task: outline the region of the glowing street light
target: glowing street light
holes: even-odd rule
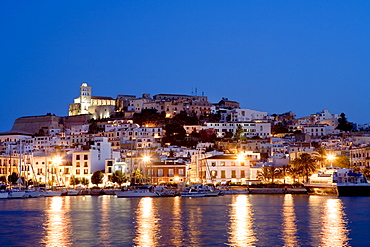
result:
[[[331,166],[333,166],[333,162],[336,158],[335,154],[328,154],[326,157],[326,158],[330,163]]]

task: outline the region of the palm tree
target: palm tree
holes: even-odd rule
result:
[[[279,176],[280,171],[281,170],[274,166],[263,166],[261,171],[259,171],[257,177],[262,180],[267,181],[265,180],[269,181],[271,178],[271,182],[274,183],[274,179]]]
[[[317,167],[316,166],[316,160],[313,158],[312,158],[310,154],[306,153],[302,153],[298,158],[294,159],[292,163],[293,167],[297,168],[302,174],[306,179],[304,180],[307,182],[308,182],[308,178],[311,174],[315,172]]]
[[[316,171],[316,161],[315,159],[311,157],[311,155],[307,153],[303,153],[297,158],[293,160],[293,166],[297,168],[301,171],[303,176],[306,177],[306,182],[308,182],[308,177],[313,173]]]

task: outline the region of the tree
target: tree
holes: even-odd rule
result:
[[[348,122],[346,117],[344,113],[341,113],[339,118],[338,119],[338,126],[335,128],[340,130],[343,131],[351,131],[353,127],[353,125],[349,122]]]
[[[172,145],[177,145],[181,146],[181,142],[185,139],[186,135],[186,132],[182,125],[176,122],[171,122],[173,123],[170,123],[165,126],[165,130],[166,134],[162,141],[165,143],[169,143]]]
[[[13,172],[12,174],[8,176],[8,181],[12,184],[14,184],[12,185],[16,184],[19,177],[17,173]]]
[[[91,175],[91,180],[92,184],[94,184],[98,186],[99,183],[100,185],[103,181],[103,179],[104,175],[102,171],[98,170],[99,171],[94,172],[92,176]]]
[[[276,178],[278,177],[280,173],[280,169],[274,166],[263,166],[261,171],[259,171],[257,177],[260,179],[264,181],[269,181],[270,179],[273,184],[275,179]]]
[[[312,158],[310,154],[306,153],[302,153],[299,157],[293,160],[292,165],[295,169],[296,167],[306,179],[306,182],[308,182],[308,177],[313,173],[316,171],[316,160],[313,158]]]
[[[76,186],[77,185],[81,183],[81,179],[77,177],[73,176],[71,176],[70,181],[70,185]]]
[[[241,139],[242,135],[244,132],[244,131],[241,125],[239,124],[238,123],[236,131],[234,135],[234,139],[238,141]]]
[[[84,177],[82,177],[81,180],[81,184],[85,186],[88,186],[90,183],[89,179],[88,179]]]
[[[123,171],[118,170],[114,172],[111,177],[111,182],[116,183],[120,186],[121,186],[121,184],[125,182],[127,180],[126,178],[122,172]]]
[[[284,124],[280,122],[276,124],[272,124],[271,129],[271,134],[274,134],[272,135],[279,133],[288,133],[289,131],[287,127],[283,125]]]
[[[0,176],[0,182],[5,183],[7,182],[6,176]]]

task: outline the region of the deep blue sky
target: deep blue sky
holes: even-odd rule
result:
[[[242,107],[274,113],[293,111],[299,118],[326,109],[333,113],[346,113],[348,120],[360,123],[370,123],[370,1],[160,1],[0,1],[0,100],[1,114],[0,131],[10,130],[15,119],[22,116],[43,115],[49,112],[61,116],[68,115],[68,106],[79,94],[79,86],[84,81],[93,87],[93,95],[115,97],[119,94],[131,94],[139,96],[143,93],[154,95],[160,93],[191,94],[196,87],[199,95],[203,92],[211,102],[217,102],[223,97],[240,102]]]

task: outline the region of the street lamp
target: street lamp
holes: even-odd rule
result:
[[[145,171],[147,167],[146,166],[147,163],[150,162],[151,158],[149,155],[144,155],[142,158],[143,163],[144,161],[144,177],[145,175]],[[151,166],[151,171],[150,178],[151,176],[151,181],[150,181],[152,185],[153,180],[152,182],[152,175],[153,173],[152,168]]]
[[[336,158],[335,154],[328,154],[326,157],[326,159],[330,162],[330,166],[333,167],[333,162]]]

